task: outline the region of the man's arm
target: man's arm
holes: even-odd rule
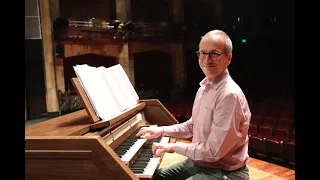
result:
[[[236,109],[239,105],[238,101],[237,96],[233,94],[229,94],[220,101],[214,114],[213,119],[216,123],[212,123],[211,132],[207,141],[196,143],[188,144],[180,142],[177,142],[175,146],[175,152],[188,157],[194,160],[200,161],[204,161],[213,162],[218,160],[228,153],[241,138],[243,134],[238,130],[239,124],[239,118],[240,114],[237,114]]]
[[[169,136],[179,138],[189,138],[193,136],[193,125],[192,116],[190,119],[185,122],[182,123],[169,126],[162,126],[163,130],[163,136]]]

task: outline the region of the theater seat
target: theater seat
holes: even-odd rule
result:
[[[271,157],[275,157],[281,159],[282,153],[283,143],[285,142],[289,142],[289,131],[285,129],[276,129],[274,135],[274,137],[270,139],[266,139],[266,147],[267,155]]]
[[[261,124],[266,111],[266,108],[260,107],[259,108],[258,107],[252,115],[251,120],[251,124],[255,124],[259,126]]]
[[[264,117],[273,117],[278,118],[279,117],[279,113],[280,111],[279,107],[276,107],[276,105],[272,105],[274,106],[269,108],[269,110],[268,108]]]
[[[258,127],[263,123],[263,119],[262,116],[252,116],[251,119],[250,124],[254,125]]]
[[[291,135],[291,137],[290,141],[286,142],[283,143],[282,154],[282,158],[286,161],[287,161],[292,164],[295,165],[295,131],[293,131]]]
[[[280,117],[278,120],[278,123],[276,128],[279,129],[285,129],[289,131],[291,131],[293,127],[293,123],[292,119],[284,117]]]
[[[267,126],[272,128],[275,129],[277,125],[277,121],[276,117],[268,116],[269,117],[264,117],[262,125],[259,126]]]
[[[254,136],[258,135],[258,126],[251,124],[250,123],[248,133],[249,141],[248,148],[251,154],[251,137]]]
[[[265,126],[260,126],[258,135],[254,136],[251,136],[251,147],[253,152],[261,153],[266,155],[266,139],[270,139],[273,138],[273,129],[271,127]]]
[[[248,134],[250,139],[251,136],[255,136],[258,135],[258,126],[251,124],[249,126]]]
[[[279,116],[281,118],[282,117],[292,119],[294,114],[293,110],[289,109],[282,109]]]

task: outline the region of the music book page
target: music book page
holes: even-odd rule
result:
[[[111,69],[103,67],[99,67],[98,69],[99,69],[105,79],[105,83],[106,83],[110,92],[113,96],[115,100],[116,106],[120,109],[118,110],[123,111],[128,108],[128,104],[126,100],[126,98],[123,94],[123,90],[121,88],[119,84],[122,83],[117,79],[115,74],[116,72],[111,71]]]
[[[119,87],[120,90],[121,88],[121,93],[122,93],[126,100],[127,108],[131,107],[137,104],[137,102],[139,99],[139,97],[134,88],[126,73],[123,68],[120,64],[118,64],[108,68],[112,73],[114,76]]]
[[[115,115],[120,113],[120,112],[119,108],[114,104],[116,104],[114,96],[113,96],[105,82],[103,75],[96,67],[92,67],[87,65],[78,65],[74,67],[74,68],[79,79],[96,113],[100,118],[104,120],[108,120]]]

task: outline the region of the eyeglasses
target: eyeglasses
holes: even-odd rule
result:
[[[206,57],[208,54],[211,60],[215,60],[220,56],[224,54],[228,54],[225,52],[209,52],[197,51],[196,53],[199,58],[200,59],[202,60],[206,58]]]

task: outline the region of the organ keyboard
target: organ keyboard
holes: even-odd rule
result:
[[[115,117],[110,122],[102,122],[98,120],[93,121],[88,109],[80,110],[29,126],[25,127],[25,156],[26,168],[25,175],[26,179],[35,180],[41,179],[52,180],[64,179],[73,180],[85,180],[90,179],[94,180],[111,179],[117,180],[144,179],[152,179],[153,174],[161,162],[162,157],[153,157],[152,152],[152,143],[157,142],[163,143],[170,142],[175,142],[175,138],[165,137],[160,137],[152,140],[140,139],[135,136],[141,127],[146,126],[158,126],[177,124],[178,122],[166,108],[156,99],[140,100],[137,105]]]

